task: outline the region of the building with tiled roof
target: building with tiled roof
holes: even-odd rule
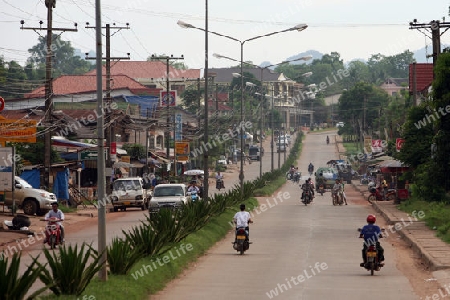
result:
[[[64,75],[52,81],[53,83],[53,97],[52,99],[54,103],[61,102],[65,102],[76,103],[94,100],[97,98],[97,90],[96,76],[92,75]],[[132,95],[146,93],[150,94],[153,91],[133,79],[125,75],[115,75],[111,77],[111,97],[122,95]],[[42,86],[29,93],[25,94],[23,99],[8,100],[5,104],[5,110],[20,109],[32,109],[45,106],[45,86]],[[106,86],[105,82],[106,80],[104,76],[103,81],[103,86]]]
[[[394,96],[399,94],[402,90],[407,90],[408,88],[408,79],[406,78],[387,78],[380,86],[380,88],[387,92],[390,96]]]

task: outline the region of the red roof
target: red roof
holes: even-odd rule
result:
[[[117,75],[121,74],[126,75],[136,80],[143,79],[148,79],[152,78],[156,79],[161,78],[166,78],[166,73],[167,69],[166,64],[161,61],[119,61],[111,64],[111,75]],[[184,78],[187,79],[195,79],[200,78],[200,69],[194,69],[182,70],[176,69],[169,65],[169,78],[180,79]],[[97,74],[95,69],[87,73],[89,75],[93,75]],[[103,74],[105,74],[105,67],[103,67]]]
[[[433,64],[431,63],[416,63],[415,65],[416,75],[416,91],[418,92],[422,92],[428,89],[428,87],[432,84],[433,78]],[[410,92],[413,92],[413,66],[414,64],[410,64],[409,67],[409,88]]]
[[[34,120],[39,121],[45,118],[44,113],[45,112],[41,111],[36,113],[31,113],[30,111],[26,110],[3,110],[0,114],[3,118],[10,119],[19,120],[17,119]]]
[[[53,94],[56,95],[79,94],[93,92],[95,92],[97,88],[96,75],[63,75],[53,81]],[[111,89],[114,90],[127,89],[136,91],[137,90],[142,91],[147,89],[146,87],[133,79],[125,75],[115,75],[111,76],[112,80]],[[45,96],[45,86],[42,86],[29,93],[25,94],[24,98],[37,98]],[[103,75],[103,81],[102,86],[105,88],[106,79]]]
[[[226,105],[222,104],[219,101],[217,104],[219,112],[220,111],[231,111],[232,109],[232,108]],[[208,107],[212,109],[213,110],[215,110],[216,104],[216,102],[212,100],[208,100]]]

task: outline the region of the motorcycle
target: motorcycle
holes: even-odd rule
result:
[[[309,190],[305,190],[304,193],[302,203],[306,204],[304,205],[306,206],[311,203],[312,199],[312,196],[310,191]]]
[[[193,190],[195,191],[191,191],[190,194],[192,202],[194,202],[198,200],[199,198],[197,191]]]
[[[326,142],[328,146],[329,143],[329,138],[327,136]]]
[[[332,192],[332,202],[334,206],[339,205],[344,205],[343,196],[342,192],[336,189],[335,188]]]
[[[317,192],[321,194],[322,197],[325,191],[324,186],[321,182],[321,184],[319,184]]]
[[[300,182],[301,174],[300,172],[295,172],[293,176],[293,179],[291,179],[295,182],[293,183],[298,183]]]
[[[361,264],[361,267],[364,267],[366,270],[371,272],[371,276],[375,275],[374,274],[374,271],[380,271],[382,266],[384,266],[384,264],[379,261],[379,257],[378,250],[375,244],[371,244],[366,247],[365,255],[366,259],[364,264]],[[358,229],[359,232],[362,229]],[[382,231],[384,231],[383,228]]]
[[[299,183],[301,176],[301,172],[295,171],[288,171],[286,174],[286,180],[289,180],[294,182],[295,183]]]
[[[247,233],[245,229],[245,227],[240,227],[236,229],[235,241],[231,243],[233,243],[233,249],[240,253],[240,255],[243,255],[245,251],[249,250],[249,244],[252,244],[249,241]]]
[[[4,223],[6,227],[10,230],[17,230],[28,231],[31,224],[29,217],[22,215],[17,215],[11,220],[13,221],[4,220]]]
[[[373,186],[372,185],[369,189],[370,194],[371,193],[368,197],[368,202],[372,203],[374,201],[383,201],[384,199],[383,194],[380,192],[381,191]],[[396,189],[388,189],[386,195],[386,200],[396,200],[397,198],[397,193]]]
[[[51,249],[55,249],[55,247],[62,244],[61,235],[61,229],[59,224],[57,223],[61,221],[55,217],[53,217],[48,220],[46,227],[45,234],[45,238],[46,244],[47,242]]]
[[[216,190],[217,188],[220,192],[220,190],[225,188],[224,184],[223,179],[220,178],[216,180]]]

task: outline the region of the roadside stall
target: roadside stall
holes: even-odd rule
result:
[[[409,167],[404,165],[401,161],[396,160],[393,159],[380,162],[378,165],[381,172],[379,176],[383,176],[389,184],[391,188],[396,189],[397,193],[397,202],[408,199],[409,198],[408,183],[407,181],[399,179],[403,173],[409,170]]]

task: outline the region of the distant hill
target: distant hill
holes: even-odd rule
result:
[[[308,51],[297,54],[290,57],[286,58],[286,61],[290,61],[293,60],[298,59],[305,56],[310,55],[313,57],[312,59],[306,62],[308,64],[312,62],[315,59],[321,59],[323,55],[323,54],[315,50],[308,50]],[[272,63],[268,61],[265,61],[258,65],[261,67],[265,67],[271,65],[272,65]],[[291,64],[301,64],[305,63],[305,61],[303,61],[299,60],[299,61],[292,62]],[[270,69],[275,69],[275,67],[271,67]]]
[[[431,54],[432,50],[431,44],[427,49],[424,47],[415,51],[409,50],[413,52],[413,56],[418,63],[432,63],[432,59],[431,57],[427,59],[426,56]],[[321,59],[324,54],[316,50],[309,50],[286,58],[286,61],[291,61],[308,55],[312,55],[312,60],[306,61],[307,65],[316,59]],[[354,61],[359,61],[367,63],[369,56],[365,59],[361,58],[355,58],[345,62],[343,63],[347,66],[349,62]],[[264,61],[258,66],[265,67],[271,65],[272,63],[268,61]],[[306,62],[299,60],[301,61],[292,62],[291,64],[302,64]],[[450,46],[450,45],[442,45],[442,49]],[[270,69],[274,69],[274,67]],[[400,54],[401,52],[397,53]]]
[[[320,59],[323,57],[323,53],[320,52],[315,50],[308,50],[308,51],[297,54],[286,59],[288,61],[298,59],[305,56],[309,55],[313,56],[311,57],[313,58],[305,63],[308,64],[312,62],[312,61],[316,59]],[[299,60],[301,61],[292,62],[292,64],[302,64],[306,62]]]

